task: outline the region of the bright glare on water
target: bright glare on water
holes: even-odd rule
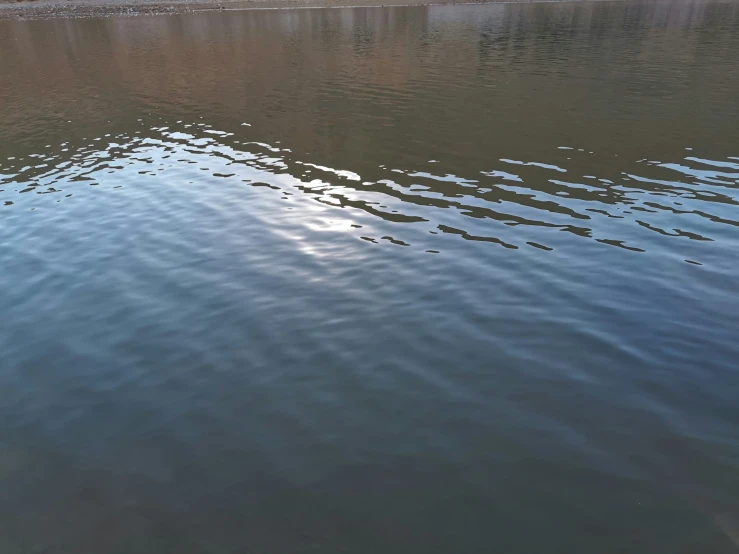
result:
[[[151,17],[0,21],[0,550],[3,554],[400,553],[731,554],[739,542],[739,2],[626,2],[254,11]]]

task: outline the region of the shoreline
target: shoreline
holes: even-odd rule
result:
[[[216,11],[264,10],[271,9],[306,9],[350,7],[354,8],[451,5],[559,3],[574,2],[589,3],[602,0],[462,0],[458,1],[410,0],[358,0],[317,0],[140,0],[26,0],[19,2],[0,0],[0,19],[23,19],[83,18],[96,17],[154,15],[194,13]]]

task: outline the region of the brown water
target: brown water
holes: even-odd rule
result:
[[[4,553],[536,553],[731,553],[739,542],[739,62],[739,2],[601,3],[229,12],[177,16],[0,22],[0,552]]]

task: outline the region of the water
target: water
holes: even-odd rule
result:
[[[739,4],[642,2],[229,12],[180,16],[0,22],[0,551],[10,553],[533,553],[732,553],[739,542],[739,341],[739,210]]]

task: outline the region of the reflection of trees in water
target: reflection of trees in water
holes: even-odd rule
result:
[[[478,35],[478,55],[464,58],[469,64],[479,58],[495,58],[537,43],[547,43],[549,48],[525,48],[525,53],[557,59],[564,55],[582,55],[589,47],[607,41],[633,40],[633,48],[645,53],[679,40],[685,50],[684,41],[708,41],[716,47],[716,37],[710,40],[712,28],[727,28],[738,23],[739,9],[736,3],[699,1],[670,3],[646,1],[633,3],[578,3],[487,6],[483,11],[479,7],[445,6],[380,9],[363,8],[334,10],[250,11],[169,17],[114,18],[23,22],[15,20],[2,22],[3,52],[12,52],[12,56],[3,56],[3,62],[21,61],[26,69],[58,78],[85,73],[80,61],[93,61],[102,52],[115,59],[95,68],[120,81],[141,81],[137,77],[143,74],[153,86],[172,86],[157,69],[157,62],[200,72],[216,65],[242,70],[269,67],[273,78],[296,67],[290,65],[297,59],[307,67],[330,64],[353,65],[363,58],[369,66],[383,69],[365,76],[388,85],[401,78],[412,79],[419,53],[433,51],[435,56],[453,55],[455,48],[448,48],[450,36],[438,37],[438,26],[453,20],[458,31],[451,37],[457,47],[464,47],[473,35]],[[202,79],[189,83],[192,91],[205,84]],[[687,34],[683,31],[697,27],[697,31]],[[354,48],[346,48],[349,37]]]

